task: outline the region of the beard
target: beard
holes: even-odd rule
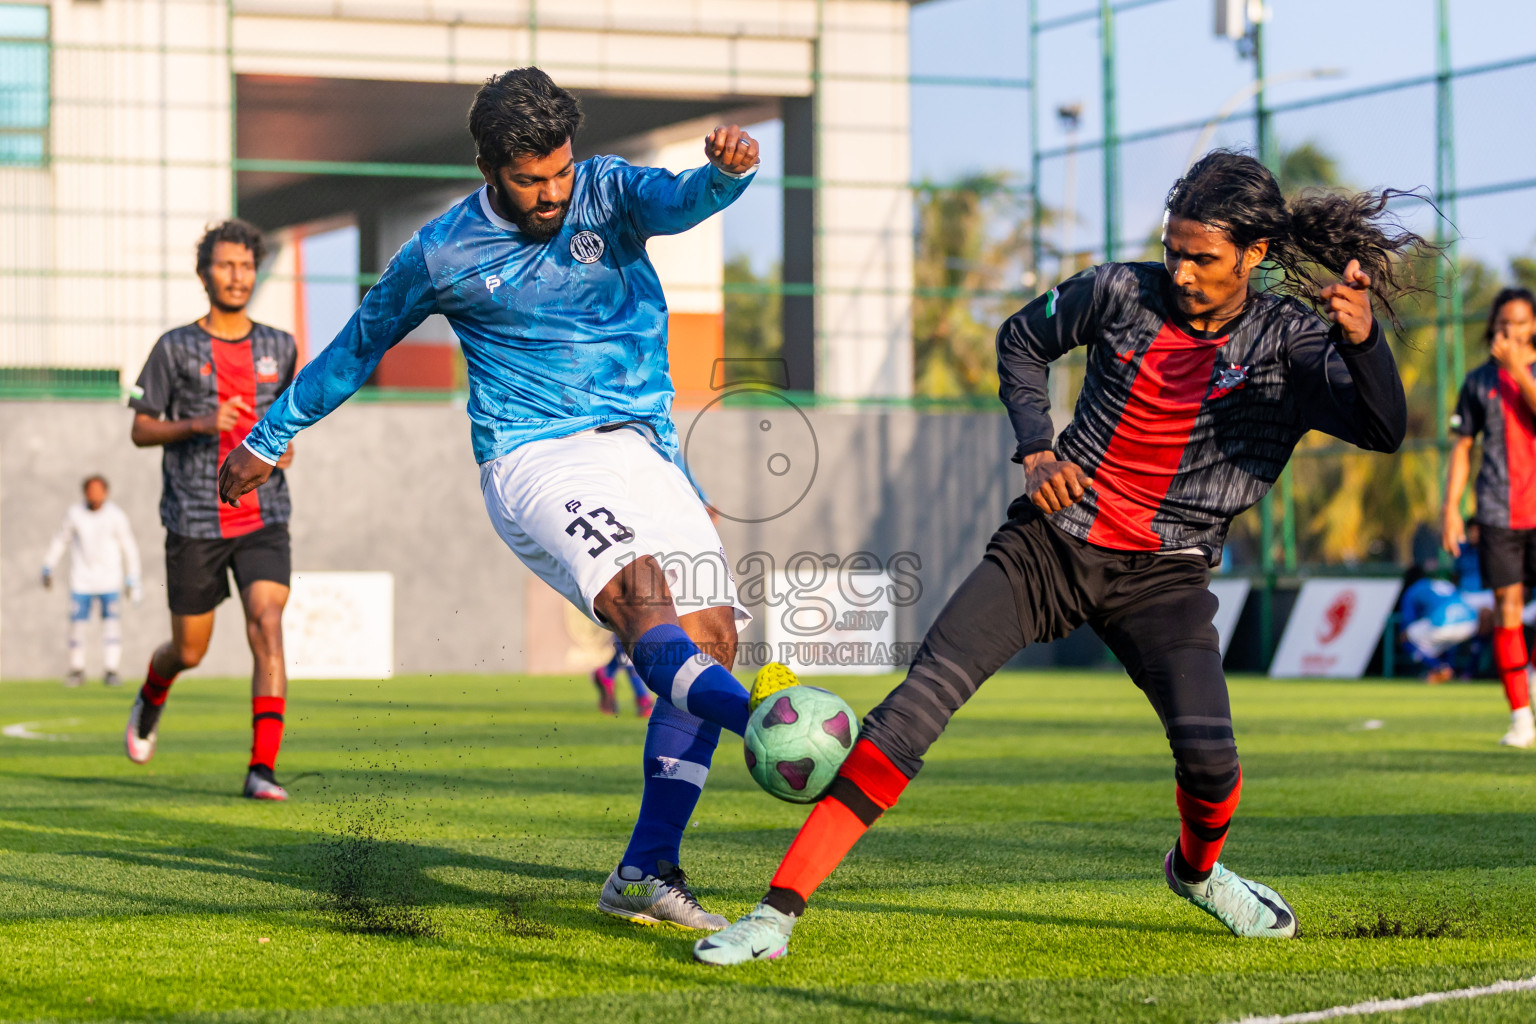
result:
[[[224,301],[211,288],[207,292],[210,304],[221,313],[228,314],[234,314],[242,312],[248,304],[249,298],[235,302]]]
[[[536,242],[543,243],[549,241],[561,231],[569,205],[569,200],[556,204],[540,204],[529,210],[520,210],[510,201],[508,196],[497,185],[497,197],[503,209],[513,212],[513,222],[521,232]],[[546,219],[535,217],[535,213],[545,213],[554,210],[560,211],[555,217]]]
[[[1174,293],[1175,301],[1181,312],[1187,315],[1197,315],[1201,309],[1209,308],[1211,304],[1208,296],[1203,292],[1197,289],[1188,290],[1175,288]]]

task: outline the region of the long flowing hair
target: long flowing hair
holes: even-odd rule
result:
[[[1268,241],[1266,261],[1280,270],[1280,279],[1269,287],[1319,308],[1320,290],[1338,279],[1351,259],[1358,260],[1363,271],[1372,278],[1371,291],[1393,325],[1402,326],[1392,303],[1406,294],[1425,290],[1415,285],[1405,256],[1438,256],[1442,248],[1402,226],[1387,208],[1391,199],[1407,195],[1426,198],[1416,191],[1391,189],[1347,194],[1312,188],[1287,201],[1272,173],[1252,155],[1230,150],[1213,150],[1198,161],[1170,188],[1164,207],[1169,214],[1223,229],[1240,253],[1260,241]]]

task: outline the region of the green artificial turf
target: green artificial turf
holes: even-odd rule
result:
[[[0,726],[23,722],[62,741],[0,738],[0,1017],[7,1020],[444,1021],[1062,1021],[1225,1021],[1536,975],[1536,756],[1495,746],[1507,719],[1494,686],[1232,681],[1232,695],[1245,771],[1243,802],[1223,858],[1235,871],[1274,884],[1299,910],[1299,941],[1240,941],[1164,888],[1160,861],[1176,835],[1170,758],[1153,713],[1123,676],[1055,673],[1005,675],[987,683],[932,752],[926,771],[817,895],[782,961],[723,970],[691,963],[689,932],[632,927],[595,912],[598,889],[622,850],[638,804],[641,721],[598,717],[587,684],[555,678],[451,677],[294,684],[280,774],[293,797],[285,806],[238,799],[250,730],[243,682],[188,679],[173,690],[155,762],[138,768],[123,757],[120,732],[132,693],[9,682],[0,687]],[[805,812],[758,792],[731,738],[726,740],[683,852],[705,906],[734,917],[755,903]],[[1368,1018],[1371,1022],[1536,1020],[1536,992]],[[828,679],[861,712],[880,700],[894,679]]]

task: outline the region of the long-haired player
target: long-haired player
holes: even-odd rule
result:
[[[805,902],[879,816],[895,804],[951,718],[982,683],[1027,644],[1058,638],[1088,622],[1113,651],[1160,717],[1173,755],[1180,834],[1162,862],[1168,887],[1243,937],[1295,936],[1296,913],[1272,888],[1239,877],[1218,862],[1242,780],[1208,582],[1232,519],[1267,493],[1303,435],[1316,428],[1367,450],[1392,452],[1407,430],[1405,397],[1392,355],[1371,307],[1373,295],[1386,313],[1402,287],[1398,254],[1429,246],[1415,234],[1391,228],[1385,207],[1392,194],[1311,194],[1287,203],[1270,171],[1249,155],[1217,150],[1198,161],[1167,193],[1163,263],[1104,264],[1073,277],[1009,318],[997,334],[1001,393],[1015,430],[1025,486],[977,567],[953,596],[928,633],[903,682],[867,716],[859,739],[833,784],[794,840],[759,907],[726,930],[696,943],[695,958],[722,965],[781,956]],[[1054,439],[1047,396],[1047,366],[1078,345],[1087,348],[1087,373],[1071,422]],[[1254,291],[1249,278],[1266,261],[1282,275],[1271,291]]]

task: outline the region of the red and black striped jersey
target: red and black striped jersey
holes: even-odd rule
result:
[[[1002,395],[1019,441],[1014,461],[1048,448],[1082,467],[1094,481],[1085,499],[1051,516],[1058,528],[1091,544],[1114,550],[1156,552],[1198,550],[1216,565],[1232,518],[1256,503],[1278,478],[1298,440],[1316,428],[1367,450],[1394,452],[1406,433],[1406,401],[1393,358],[1378,324],[1359,346],[1344,342],[1325,320],[1293,298],[1254,293],[1242,314],[1217,334],[1194,331],[1177,316],[1166,271],[1161,263],[1107,264],[1085,271],[1032,301],[1002,325],[997,340]],[[1078,345],[1087,347],[1086,376],[1071,420],[1054,442],[1047,393],[1047,365]]]
[[[174,329],[159,337],[140,374],[128,404],[136,411],[171,420],[184,420],[215,413],[221,403],[239,395],[250,409],[241,413],[233,430],[215,435],[198,435],[164,447],[162,462],[163,487],[160,512],[166,530],[185,537],[209,539],[237,537],[289,519],[291,508],[284,472],[275,469],[268,481],[233,507],[218,501],[217,469],[294,378],[298,350],[292,334],[258,323],[245,338],[232,342],[214,338],[195,323]]]
[[[1482,434],[1482,457],[1475,485],[1478,523],[1510,529],[1536,529],[1536,419],[1509,373],[1490,360],[1467,374],[1452,421],[1453,431],[1467,438]]]

